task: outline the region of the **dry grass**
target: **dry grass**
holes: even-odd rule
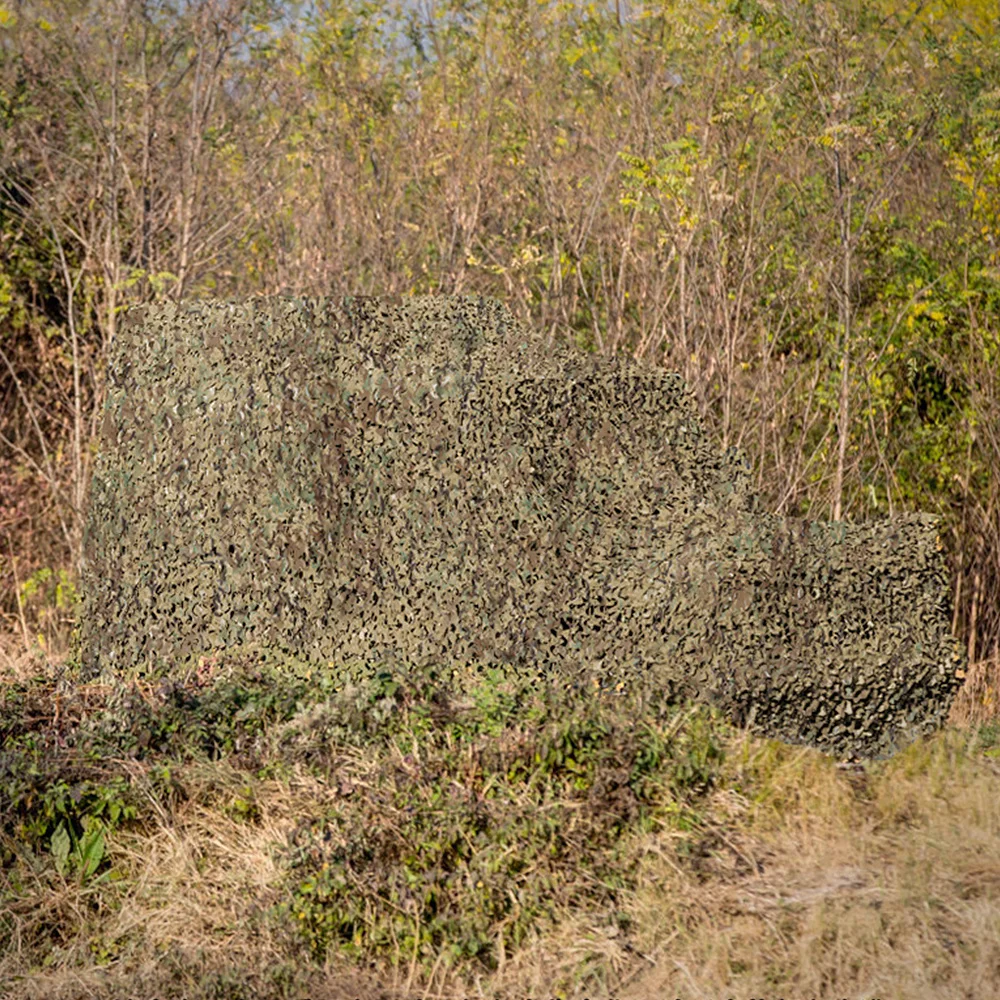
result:
[[[27,679],[39,670],[39,662],[37,656],[30,653],[26,647],[22,636],[6,629],[0,629],[0,684],[6,684]]]
[[[950,711],[949,720],[953,725],[962,726],[985,724],[997,719],[1000,714],[1000,655],[972,664],[968,669],[965,681],[958,693]]]
[[[702,872],[685,872],[653,853],[644,890],[636,897],[637,923],[647,932],[642,945],[655,963],[619,992],[621,997],[750,995],[915,998],[985,997],[998,995],[1000,978],[1000,768],[996,760],[972,755],[968,736],[953,729],[910,749],[867,775],[829,772],[824,781],[814,763],[800,758],[803,795],[799,802],[759,812],[752,803],[742,803],[731,828],[741,836],[716,850]],[[738,863],[743,856],[753,859],[754,868]],[[752,753],[767,755],[769,748],[759,745]]]
[[[513,950],[498,929],[498,968],[462,981],[441,962],[420,965],[401,945],[389,961],[366,965],[335,957],[310,966],[290,946],[289,929],[276,923],[267,908],[280,898],[281,869],[274,851],[303,820],[321,814],[337,795],[326,780],[297,765],[279,778],[257,778],[224,761],[184,765],[185,800],[168,809],[151,791],[146,822],[116,831],[107,846],[114,877],[86,885],[56,873],[43,857],[4,873],[0,886],[10,930],[0,957],[0,994],[13,1000],[180,997],[447,998],[463,996],[600,998],[877,997],[881,1000],[942,1000],[1000,996],[1000,758],[975,726],[954,726],[884,762],[848,768],[819,753],[731,732],[715,788],[701,801],[695,821],[630,836],[625,851],[640,864],[618,924],[605,913],[565,910],[556,926]],[[227,807],[251,781],[256,815],[250,823]],[[3,680],[31,674],[35,666],[14,661]],[[970,673],[971,703],[992,683]],[[269,972],[282,966],[293,970],[284,984]],[[374,758],[356,761],[361,770],[378,766]]]

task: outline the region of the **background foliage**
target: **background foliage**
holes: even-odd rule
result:
[[[1000,632],[1000,3],[677,0],[610,6],[541,0],[409,3],[252,0],[0,0],[0,528],[2,609],[29,649],[66,643],[79,568],[83,506],[100,417],[105,359],[123,308],[162,298],[266,294],[427,293],[493,294],[548,338],[570,337],[594,352],[626,351],[684,374],[719,445],[744,450],[767,508],[784,513],[858,520],[918,508],[942,514],[955,598],[955,627],[974,661],[996,655]]]

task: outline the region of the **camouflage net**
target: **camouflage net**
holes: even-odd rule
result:
[[[640,684],[711,702],[764,734],[843,755],[882,755],[940,724],[956,691],[962,654],[949,629],[949,589],[933,518],[919,515],[859,525],[795,520],[762,514],[738,455],[721,455],[706,436],[682,379],[626,357],[598,358],[565,346],[545,347],[498,302],[471,298],[205,301],[132,310],[114,344],[87,527],[78,657],[87,676],[157,668],[223,649],[278,649],[311,661],[499,666],[609,687]]]

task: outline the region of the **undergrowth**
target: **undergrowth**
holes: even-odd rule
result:
[[[273,848],[284,874],[281,894],[264,912],[291,954],[300,949],[319,964],[332,954],[361,964],[401,958],[425,972],[438,965],[464,976],[496,970],[503,957],[554,925],[569,908],[594,909],[609,926],[627,930],[622,896],[633,887],[637,859],[629,839],[665,826],[682,831],[697,827],[699,802],[715,783],[721,758],[721,722],[711,710],[509,676],[498,670],[327,668],[236,657],[190,672],[180,680],[150,678],[112,685],[74,683],[68,673],[7,684],[0,694],[0,850],[12,873],[3,889],[8,902],[33,891],[18,871],[51,872],[89,887],[121,878],[107,844],[120,831],[148,830],[193,801],[250,825],[260,820],[255,790],[260,783],[306,772],[326,791],[321,802]],[[225,763],[231,780],[214,780],[205,766]],[[0,944],[11,945],[12,921],[0,923]]]
[[[489,983],[493,996],[524,996],[527,985],[550,996],[609,996],[661,968],[654,956],[715,926],[712,940],[727,941],[732,918],[716,927],[709,902],[722,888],[766,881],[773,866],[759,839],[786,836],[792,821],[814,838],[863,823],[875,839],[933,815],[925,795],[946,796],[956,780],[995,766],[997,726],[924,740],[890,762],[845,768],[818,752],[750,738],[705,706],[679,705],[638,690],[620,694],[486,669],[337,667],[235,653],[178,669],[176,675],[87,684],[66,668],[0,684],[0,981],[13,983],[11,996],[119,996],[236,997],[457,995]],[[760,971],[751,952],[718,965],[715,983],[753,982]],[[771,964],[766,975],[786,985],[804,974],[798,965]],[[799,925],[783,916],[784,939]],[[656,987],[681,995],[672,979]]]

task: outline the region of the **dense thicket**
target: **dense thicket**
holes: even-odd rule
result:
[[[106,354],[122,310],[133,303],[211,295],[447,292],[495,295],[549,338],[569,337],[598,352],[627,351],[685,375],[721,447],[739,446],[751,460],[766,506],[783,513],[861,520],[907,509],[941,513],[954,586],[956,627],[974,660],[996,653],[1000,630],[1000,2],[667,0],[607,8],[546,0],[478,0],[431,4],[255,0],[62,0],[58,3],[0,0],[0,527],[3,533],[3,607],[31,645],[37,632],[55,642],[78,569],[83,501],[93,454]]]

